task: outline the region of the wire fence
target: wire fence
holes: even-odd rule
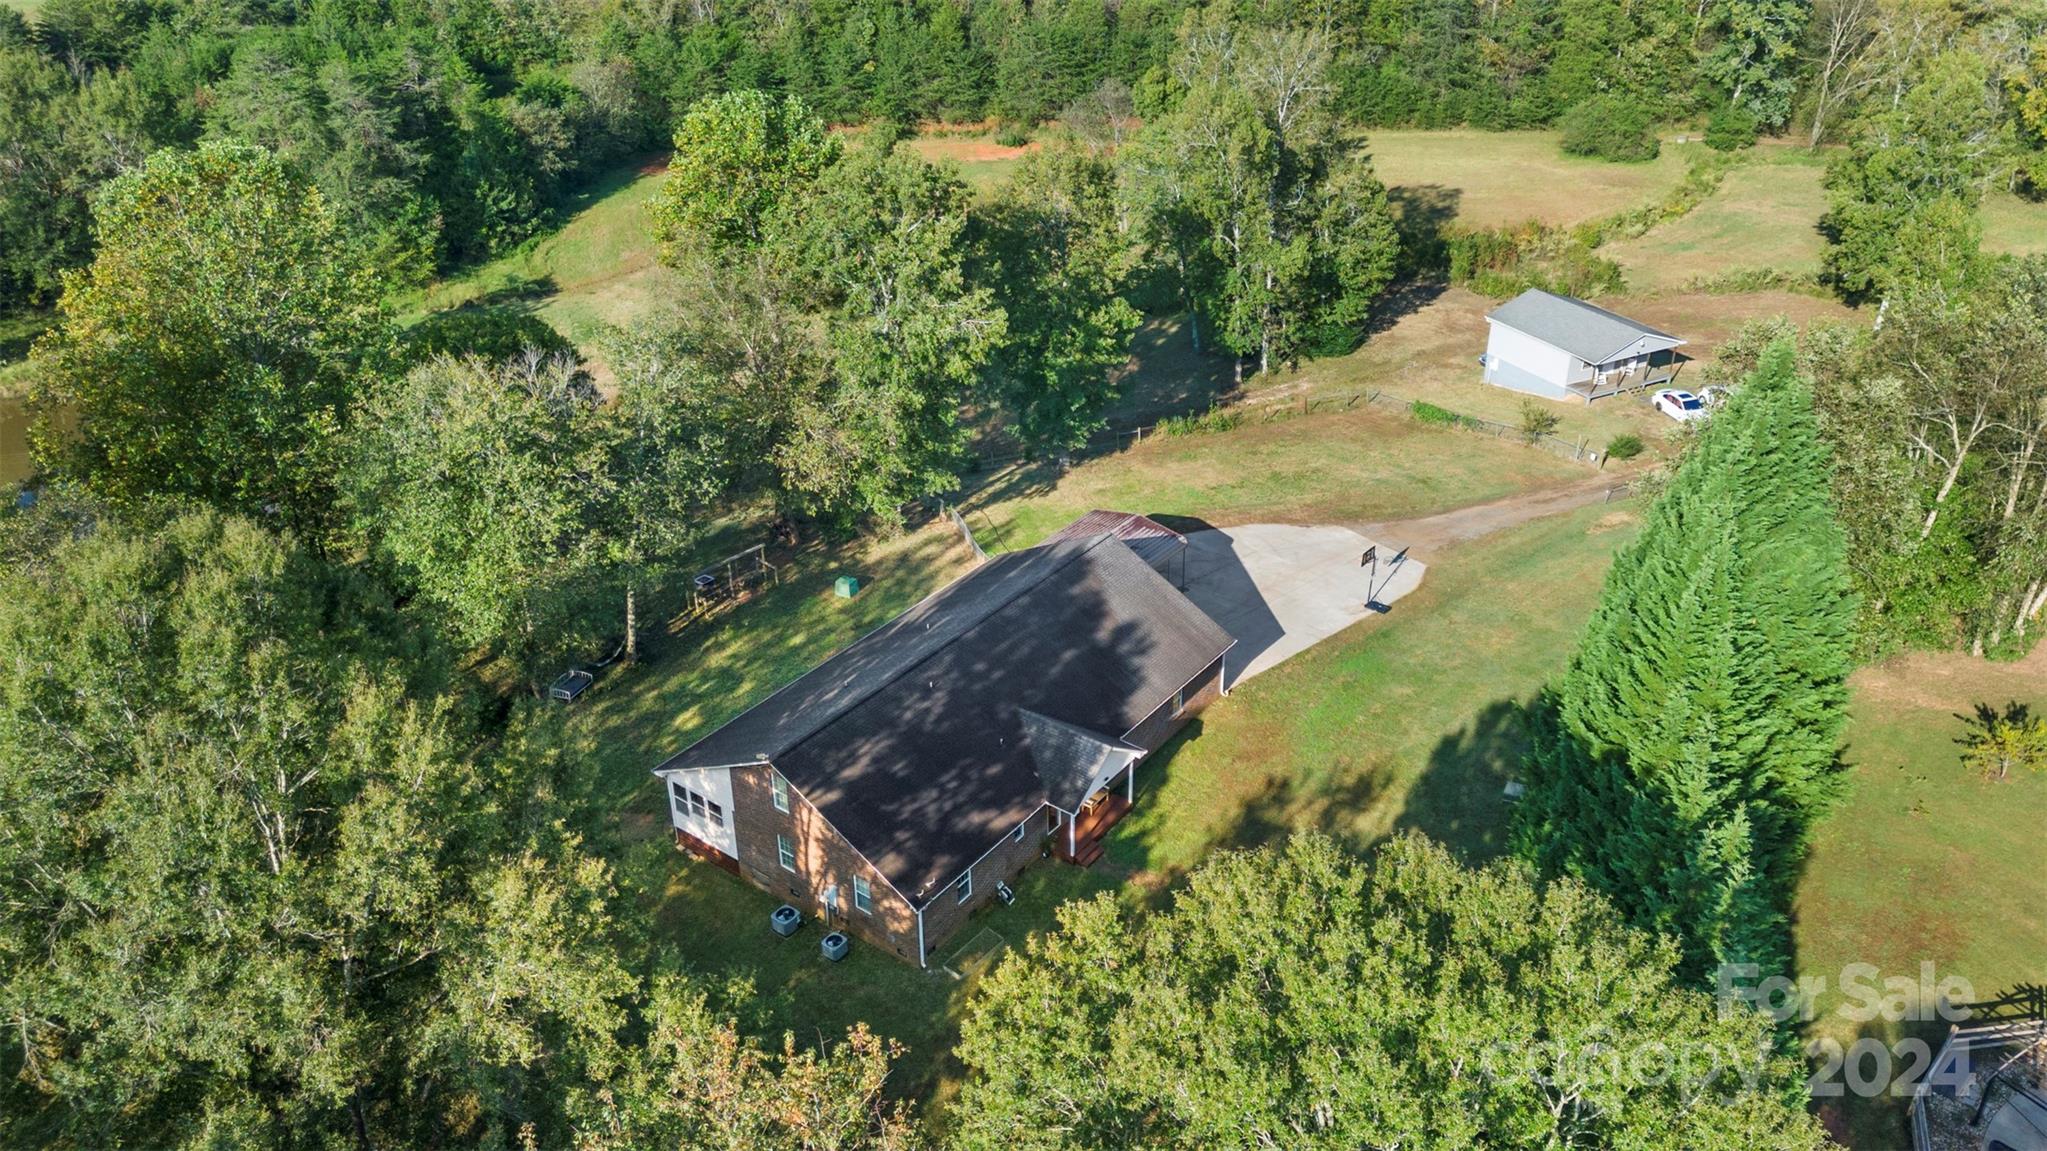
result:
[[[977,540],[970,526],[956,507],[941,501],[940,506],[941,511],[949,520],[972,550],[978,560],[983,561],[987,560],[989,555]]]

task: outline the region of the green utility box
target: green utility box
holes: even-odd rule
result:
[[[834,586],[836,595],[841,598],[853,598],[857,596],[860,585],[857,578],[849,575],[842,575],[836,578]]]

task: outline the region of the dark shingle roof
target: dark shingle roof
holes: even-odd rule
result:
[[[654,770],[770,762],[901,892],[919,902],[951,881],[1046,802],[1050,792],[1026,735],[1025,710],[1115,743],[1229,648],[1232,639],[1130,549],[1105,533],[998,556],[867,636]],[[1068,763],[1051,773],[1062,787],[1077,768]]]
[[[1108,531],[1124,543],[1149,564],[1158,567],[1188,544],[1185,536],[1145,516],[1133,513],[1096,509],[1088,512],[1046,539],[1046,543],[1069,539],[1088,539]]]
[[[1096,781],[1119,770],[1143,753],[1142,747],[1021,708],[1019,714],[1024,743],[1046,791],[1048,801],[1070,814],[1076,812],[1093,791]]]
[[[1488,317],[1596,365],[1605,362],[1644,336],[1683,343],[1674,336],[1580,300],[1535,289],[1530,289],[1496,308]]]

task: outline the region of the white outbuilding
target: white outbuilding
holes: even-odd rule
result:
[[[1499,306],[1486,317],[1490,332],[1483,364],[1487,383],[1549,398],[1591,400],[1598,397],[1659,386],[1674,378],[1683,359],[1675,350],[1687,341],[1581,300],[1532,289]]]

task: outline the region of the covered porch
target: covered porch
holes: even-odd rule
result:
[[[1059,812],[1061,823],[1052,833],[1053,855],[1064,861],[1087,868],[1102,857],[1107,834],[1134,805],[1134,764],[1134,762],[1084,802],[1077,813]]]
[[[1590,378],[1565,385],[1568,391],[1588,404],[1595,399],[1661,388],[1670,384],[1675,380],[1687,358],[1674,351],[1666,351],[1647,356],[1595,366]]]

